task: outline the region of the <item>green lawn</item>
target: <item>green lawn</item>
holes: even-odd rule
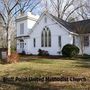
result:
[[[8,90],[79,90],[77,89],[82,90],[80,89],[85,90],[85,89],[88,90],[90,89],[90,58],[86,59],[79,59],[81,58],[75,59],[66,59],[62,58],[60,59],[48,58],[50,59],[46,58],[42,58],[33,56],[25,56],[20,58],[20,62],[19,63],[11,64],[0,64],[0,78],[5,77],[62,77],[60,76],[67,77],[85,77],[86,79],[86,81],[76,82],[72,81],[66,82],[41,82],[43,83],[39,82],[38,83],[36,82],[9,82],[5,83],[1,81],[0,82],[0,90],[5,90],[3,89]]]

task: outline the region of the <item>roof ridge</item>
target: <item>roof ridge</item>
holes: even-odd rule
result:
[[[84,20],[73,22],[71,22],[71,23],[64,20],[60,18],[58,18],[58,17],[51,14],[50,14],[56,21],[62,25],[68,30],[71,32],[78,33],[75,29],[76,27],[74,26],[80,27],[81,26],[86,27],[87,24],[87,28],[85,28],[85,32],[83,32],[84,34],[89,33],[90,33],[90,28],[89,30],[90,26],[90,19]],[[81,33],[82,33],[82,32],[81,31]]]

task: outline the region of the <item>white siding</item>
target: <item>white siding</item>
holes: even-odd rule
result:
[[[69,34],[65,29],[65,27],[64,29],[62,25],[61,27],[57,24],[56,23],[56,22],[52,20],[48,17],[47,18],[47,23],[45,23],[45,18],[44,20],[45,16],[44,16],[41,20],[33,29],[33,31],[30,36],[29,46],[30,50],[30,53],[34,54],[38,54],[38,51],[39,49],[46,50],[52,55],[58,55],[58,51],[60,51],[60,49],[58,43],[58,36],[61,36],[62,47],[67,44],[69,43],[72,44],[73,40],[72,35]],[[45,26],[49,27],[49,28],[51,32],[51,47],[41,47],[41,35],[42,31]],[[33,38],[37,39],[36,40],[36,47],[33,47]]]
[[[84,54],[86,54],[90,55],[90,34],[89,37],[89,46],[84,46]]]
[[[18,21],[16,22],[17,32],[17,37],[20,37],[21,35],[21,38],[17,38],[17,52],[20,53],[22,52],[22,49],[20,47],[20,40],[23,39],[24,41],[24,51],[27,53],[25,54],[30,54],[31,53],[30,50],[31,50],[30,45],[30,41],[32,43],[30,38],[28,37],[22,37],[25,36],[29,35],[30,30],[31,30],[34,25],[36,21],[35,19],[37,19],[33,17],[33,20],[32,17],[29,17],[23,20],[20,19],[20,21],[18,17]],[[21,29],[25,31],[21,32],[21,30],[19,29]],[[22,18],[28,17],[26,16]],[[24,24],[24,26],[21,25]],[[21,17],[20,16],[20,18],[21,18]],[[30,18],[31,18],[31,19],[30,20]],[[22,28],[20,28],[20,27],[21,27]],[[24,28],[23,29],[23,27],[24,27]],[[24,32],[24,33],[23,34],[23,32]]]
[[[18,36],[22,36],[22,33],[21,35],[20,33],[20,26],[23,22],[24,26],[24,34],[23,35],[28,35],[28,29],[27,24],[27,20],[25,20],[23,21],[17,22],[17,38]]]
[[[62,50],[63,46],[67,44],[73,44],[73,35],[68,32],[68,30],[57,22],[50,17],[46,15],[45,14],[42,18],[41,16],[41,19],[39,19],[37,24],[35,24],[36,21],[28,19],[17,23],[17,36],[20,36],[20,31],[19,33],[20,29],[20,24],[23,23],[24,23],[24,31],[25,29],[24,33],[25,31],[24,35],[26,35],[30,34],[30,37],[31,38],[24,38],[24,43],[26,43],[24,49],[27,55],[28,54],[38,54],[38,50],[40,49],[48,51],[50,55],[58,55],[58,53],[61,49]],[[51,33],[51,47],[41,47],[41,35],[42,31],[45,26],[46,26],[50,29]],[[80,41],[78,36],[75,36],[75,45],[79,47],[80,47]],[[84,53],[89,54],[90,56],[90,45],[89,43],[89,47],[85,47],[84,49]],[[61,48],[59,47],[58,40],[58,36],[61,36],[61,43],[62,41],[61,45]],[[18,39],[17,42],[17,52],[21,52],[20,50],[19,43],[20,43]],[[33,43],[33,39],[35,38],[36,42],[36,47],[34,47]],[[47,18],[47,22],[45,22],[46,17],[45,19],[46,16]],[[32,28],[32,32],[30,33],[29,32]],[[33,28],[34,23],[35,25]],[[90,40],[90,37],[89,38]]]

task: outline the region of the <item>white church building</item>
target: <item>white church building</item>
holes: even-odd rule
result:
[[[44,12],[40,17],[35,15],[32,15],[29,11],[26,15],[18,16],[16,19],[17,36],[17,51],[18,53],[22,53],[24,50],[26,54],[32,54],[37,55],[39,49],[49,51],[47,52],[51,55],[59,55],[58,51],[59,52],[61,52],[62,49],[64,45],[69,44],[74,44],[80,48],[81,44],[80,43],[80,37],[78,36],[82,35],[83,37],[83,50],[85,54],[89,54],[90,56],[90,30],[89,26],[90,27],[89,23],[90,25],[90,20],[86,20],[75,22],[70,23],[63,20],[54,16],[47,12]],[[80,31],[80,33],[79,33],[74,29],[80,27],[79,25],[83,26],[87,25],[88,27],[84,32]],[[76,27],[75,26],[76,24]]]

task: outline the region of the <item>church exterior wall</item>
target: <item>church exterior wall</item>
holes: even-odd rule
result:
[[[75,40],[75,44],[78,48],[79,46],[80,52],[79,54],[81,55],[82,54],[81,47],[81,41],[79,36],[76,36]],[[86,54],[90,55],[90,34],[88,34],[89,36],[89,46],[83,46],[83,53]]]
[[[28,29],[27,24],[27,20],[23,20],[25,21],[21,21],[16,24],[17,30],[17,38],[19,36],[23,36],[28,35]],[[24,34],[20,34],[20,24],[21,24],[24,23]]]
[[[29,46],[30,50],[30,53],[34,54],[38,54],[38,50],[40,49],[48,51],[50,55],[58,55],[58,52],[61,51],[61,50],[64,45],[68,44],[72,44],[73,43],[73,39],[72,35],[68,33],[62,25],[60,27],[57,23],[56,25],[56,22],[55,22],[49,18],[47,16],[47,22],[45,25],[44,19],[46,17],[43,17],[43,19],[38,23],[39,24],[35,26],[37,27],[33,28],[33,31],[30,36]],[[51,47],[41,47],[41,34],[43,30],[43,29],[45,26],[49,27],[49,28],[51,32]],[[59,47],[58,42],[58,36],[61,36],[61,43],[62,41],[61,46],[61,47]],[[33,41],[34,37],[36,40],[36,47],[33,46]]]
[[[53,18],[48,15],[43,15],[45,16],[41,17],[41,20],[38,20],[36,24],[35,23],[35,21],[29,19],[21,21],[17,23],[17,38],[18,36],[29,35],[29,37],[27,38],[22,38],[24,41],[24,50],[26,54],[33,54],[37,55],[38,54],[38,50],[40,49],[48,51],[50,55],[59,55],[58,51],[59,52],[61,52],[62,49],[64,45],[69,44],[73,44],[73,35],[75,34],[71,35],[73,34],[68,31],[70,30],[68,30],[63,26],[59,23],[54,20]],[[42,47],[41,44],[41,34],[43,30],[45,27],[45,26],[49,28],[51,33],[51,47]],[[75,37],[75,45],[79,47],[80,48],[80,41],[78,36],[76,34]],[[20,48],[20,41],[21,40],[17,39],[17,52],[20,53],[23,51]],[[85,54],[89,54],[90,56],[90,43],[88,47],[84,47],[84,52]],[[24,23],[24,34],[22,35],[20,35],[20,24],[23,23]],[[61,36],[61,47],[59,46],[58,41],[58,37]],[[36,45],[34,48],[34,45],[33,40],[35,39],[36,41]],[[47,18],[47,22],[45,22],[45,18]],[[90,40],[90,35],[89,37],[89,42]],[[80,54],[81,54],[81,50],[80,49]],[[33,28],[34,23],[35,25],[34,27]]]
[[[83,46],[83,53],[86,54],[90,55],[90,34],[88,34],[89,35],[89,46]],[[80,44],[80,40],[79,40],[79,48],[81,44]],[[80,50],[80,54],[82,54],[81,50]],[[81,49],[81,48],[80,48]]]

